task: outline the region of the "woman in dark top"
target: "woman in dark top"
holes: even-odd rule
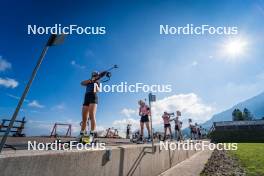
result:
[[[96,128],[96,112],[97,108],[98,100],[97,92],[99,91],[99,72],[95,72],[97,71],[93,72],[92,73],[91,79],[82,81],[81,84],[82,86],[86,86],[86,89],[84,101],[82,109],[82,122],[80,134],[81,137],[86,134],[86,132],[87,118],[89,117],[91,121],[90,140],[93,141],[94,133],[94,132]]]

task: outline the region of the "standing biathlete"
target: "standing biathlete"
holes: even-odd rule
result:
[[[99,91],[99,72],[95,71],[93,73],[92,71],[91,79],[82,81],[81,84],[82,86],[86,86],[86,90],[83,104],[82,111],[82,119],[80,135],[80,139],[85,135],[87,134],[86,129],[87,122],[88,118],[90,119],[91,123],[91,127],[89,137],[91,142],[93,141],[94,135],[96,128],[96,112],[97,108],[98,100],[97,92]]]
[[[163,115],[162,116],[164,123],[164,136],[163,141],[167,140],[166,139],[167,129],[169,129],[171,140],[172,138],[172,133],[170,121],[170,114],[165,111]]]
[[[183,138],[181,129],[182,125],[182,123],[179,119],[180,115],[181,117],[181,112],[180,111],[176,111],[176,118],[172,120],[175,122],[175,137],[177,141],[184,139]]]
[[[145,103],[143,100],[139,100],[138,105],[139,103],[140,108],[139,106],[139,116],[141,116],[140,123],[140,136],[139,141],[143,141],[144,128],[144,124],[145,124],[148,132],[148,141],[152,140],[151,139],[150,134],[149,117],[150,113],[150,109]]]
[[[187,120],[189,121],[190,134],[191,140],[196,140],[196,129],[195,125],[193,125],[192,119]]]

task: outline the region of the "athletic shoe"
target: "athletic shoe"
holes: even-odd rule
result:
[[[81,138],[80,142],[84,144],[90,144],[92,140],[90,139],[92,139],[91,135],[85,135]]]
[[[141,143],[139,142],[143,143],[143,137],[141,136],[137,139],[137,143]]]
[[[88,133],[86,131],[82,132],[82,130],[79,135],[76,137],[77,141],[81,142],[81,140],[83,137],[84,136]]]
[[[147,142],[151,142],[153,140],[149,137],[147,140]]]
[[[94,137],[95,134],[92,132],[91,131],[89,135],[84,135],[81,140],[82,143],[86,144],[90,144],[94,142],[95,142]]]
[[[93,143],[94,141],[94,133],[90,133],[89,138],[90,136],[90,143]]]

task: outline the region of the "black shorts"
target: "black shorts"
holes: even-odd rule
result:
[[[178,125],[176,125],[175,128],[176,131],[180,131],[180,129]]]
[[[148,115],[143,115],[145,116],[141,116],[140,122],[144,123],[145,122],[149,122],[149,120]]]
[[[85,96],[83,106],[89,106],[89,104],[98,104],[98,98],[97,94],[93,93],[86,93]]]
[[[172,126],[169,124],[164,124],[164,128],[168,128]]]

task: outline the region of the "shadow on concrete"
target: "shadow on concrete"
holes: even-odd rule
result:
[[[125,148],[121,147],[119,147],[120,149],[120,153],[119,168],[119,176],[123,176],[124,175],[123,171],[124,173],[124,158]]]
[[[168,149],[169,153],[168,151],[169,157],[169,159],[170,169],[172,165],[172,160],[173,160],[171,156],[171,152],[170,147],[168,147],[169,151]]]
[[[169,146],[168,148],[169,152],[169,156],[170,168],[171,168],[174,161],[174,159],[173,161],[176,151],[179,151],[177,150],[172,150],[172,152]],[[179,161],[180,160],[179,155],[177,159]],[[176,144],[177,146],[178,148],[178,144]]]
[[[127,176],[132,176],[139,165],[141,161],[146,154],[154,154],[156,151],[156,145],[154,148],[154,152],[152,152],[152,147],[144,147],[135,161],[131,167],[127,174]],[[123,165],[122,167],[122,175],[123,173]],[[148,149],[149,149],[149,151],[145,151]],[[119,163],[125,163],[123,162],[119,161],[121,162]],[[119,176],[121,176],[120,173]]]
[[[106,150],[102,158],[102,166],[106,165],[107,162],[111,160],[112,151],[110,150]]]

